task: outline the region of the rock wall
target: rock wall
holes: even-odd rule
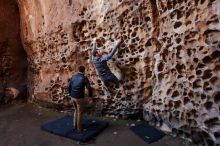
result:
[[[79,1],[73,0],[54,1],[34,0],[18,0],[22,21],[23,44],[28,55],[29,66],[28,73],[29,94],[31,99],[35,101],[40,101],[62,105],[68,103],[67,92],[66,88],[68,81],[72,74],[76,73],[78,65],[85,65],[87,68],[87,75],[92,82],[97,97],[103,100],[104,108],[107,113],[116,114],[133,113],[143,107],[144,118],[148,121],[159,123],[163,126],[168,126],[172,131],[189,136],[196,142],[200,142],[206,145],[220,144],[220,122],[219,118],[220,102],[220,44],[219,40],[220,36],[220,0],[178,0],[174,1],[170,0],[113,0],[109,1],[105,0],[83,0]],[[113,73],[124,81],[124,87],[131,99],[125,99],[121,96],[121,92],[113,87],[108,89],[102,85],[91,63],[91,41],[95,36],[98,40],[98,47],[103,46],[106,53],[110,51],[116,39],[121,38],[122,42],[115,56],[109,64]]]
[[[171,126],[173,132],[177,131],[191,136],[197,142],[202,141],[208,145],[220,144],[220,110],[220,77],[220,65],[220,26],[219,21],[220,15],[219,11],[220,1],[198,0],[196,1],[181,1],[173,2],[169,1],[163,2],[157,2],[157,6],[159,11],[160,31],[158,38],[162,46],[159,52],[154,55],[155,64],[154,65],[154,73],[156,80],[154,84],[152,96],[150,101],[144,105],[146,120],[153,119],[165,122],[170,128]],[[149,115],[153,112],[153,116]]]
[[[0,104],[3,103],[7,103],[16,98],[26,98],[27,89],[26,88],[26,81],[27,73],[26,75],[27,67],[27,60],[26,53],[23,48],[22,45],[20,35],[20,19],[18,6],[16,0],[0,0],[0,12],[1,10],[0,17]]]

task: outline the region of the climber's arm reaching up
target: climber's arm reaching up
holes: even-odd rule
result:
[[[116,43],[116,45],[115,45],[110,53],[102,57],[102,60],[106,60],[107,61],[111,59],[116,52],[119,45],[121,41],[122,40],[118,40]]]
[[[92,46],[92,56],[95,57],[96,56],[96,52],[97,46],[96,45],[96,41],[94,39]]]

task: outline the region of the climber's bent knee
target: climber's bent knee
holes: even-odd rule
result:
[[[110,75],[108,79],[109,81],[110,82],[111,82],[115,84],[117,88],[119,88],[120,82],[118,78],[113,74],[111,75]]]

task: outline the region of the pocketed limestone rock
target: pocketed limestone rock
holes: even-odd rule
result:
[[[86,74],[91,81],[93,87],[96,91],[95,96],[102,99],[103,111],[108,114],[115,115],[122,113],[131,114],[143,108],[143,115],[146,120],[156,125],[167,125],[173,133],[183,134],[205,145],[220,145],[219,123],[220,119],[219,112],[220,96],[220,44],[219,35],[220,29],[219,24],[220,14],[219,10],[220,4],[220,0],[144,0],[140,1],[114,0],[102,0],[81,0],[57,1],[59,0],[44,1],[36,0],[32,2],[25,0],[18,0],[18,4],[20,9],[22,36],[23,44],[28,57],[28,88],[30,96],[34,101],[46,101],[58,105],[67,104],[66,96],[68,96],[67,89],[68,81],[72,75],[77,72],[77,68],[80,64],[86,66]],[[102,47],[103,52],[107,53],[112,49],[114,42],[121,37],[122,41],[117,52],[109,63],[109,65],[114,74],[120,76],[124,83],[124,88],[131,99],[127,101],[122,96],[122,91],[112,86],[105,88],[99,78],[91,62],[91,42],[96,36],[99,48]]]

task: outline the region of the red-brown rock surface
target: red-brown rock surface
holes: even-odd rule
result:
[[[144,118],[149,121],[156,122],[162,122],[164,127],[168,126],[173,132],[177,131],[191,137],[196,141],[211,145],[214,143],[220,144],[220,118],[219,114],[220,100],[220,20],[220,0],[144,0],[73,0],[65,0],[61,1],[57,0],[37,0],[33,1],[25,0],[18,0],[18,4],[20,9],[22,29],[22,39],[28,58],[29,63],[28,76],[28,86],[30,98],[35,101],[40,101],[59,104],[64,104],[68,101],[66,88],[68,81],[72,74],[76,72],[78,65],[85,65],[87,68],[87,75],[92,80],[92,84],[95,89],[97,97],[103,99],[105,109],[109,112],[122,114],[124,110],[131,113],[138,109],[143,107]],[[123,43],[120,46],[117,53],[109,64],[113,72],[124,81],[124,85],[127,93],[133,98],[129,101],[125,101],[116,90],[112,93],[103,87],[91,63],[91,42],[94,37],[98,38],[99,46],[105,46],[106,53],[112,48],[114,40],[121,38]]]
[[[15,0],[10,1],[6,0],[0,0],[0,12],[1,10],[0,17],[0,103],[2,102],[7,103],[16,98],[22,98],[26,96],[26,81],[27,73],[26,75],[27,67],[27,59],[26,54],[22,46],[20,35],[20,28],[19,11],[17,3]]]

